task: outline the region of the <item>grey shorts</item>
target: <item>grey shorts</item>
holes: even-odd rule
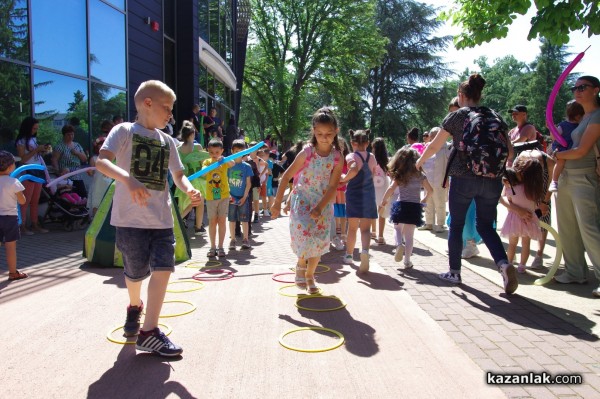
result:
[[[253,201],[257,201],[260,200],[260,189],[259,187],[256,187],[252,188],[252,197]]]
[[[145,279],[154,271],[168,271],[173,272],[175,263],[174,254],[175,239],[172,228],[166,229],[146,229],[123,227],[116,227],[116,247],[123,254],[124,272],[125,276],[131,281],[140,281]]]
[[[226,218],[228,215],[228,211],[230,199],[227,198],[216,200],[206,200],[207,213],[207,217],[209,221],[212,219],[219,217]]]

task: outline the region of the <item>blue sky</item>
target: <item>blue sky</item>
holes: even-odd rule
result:
[[[539,53],[540,44],[538,39],[529,41],[527,37],[530,27],[530,21],[534,14],[533,6],[527,14],[516,18],[510,28],[508,36],[503,39],[495,40],[473,48],[462,50],[456,50],[452,44],[445,53],[441,54],[447,62],[452,62],[452,68],[459,74],[467,68],[471,71],[477,71],[477,67],[473,61],[481,56],[486,56],[491,61],[508,55],[512,55],[519,60],[529,63],[533,61]],[[590,38],[579,32],[572,32],[570,36],[569,51],[574,54],[567,59],[569,63],[577,55],[591,45],[583,58],[573,71],[581,74],[600,75],[598,68],[600,64],[600,36],[595,35]],[[421,0],[421,1],[443,9],[448,8],[451,3],[447,0]],[[444,27],[437,34],[454,35],[460,32],[459,28],[446,23]]]

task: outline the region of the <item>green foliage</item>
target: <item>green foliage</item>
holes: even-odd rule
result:
[[[447,109],[447,103],[451,95],[443,85],[433,83],[449,75],[450,71],[444,64],[440,56],[433,55],[444,49],[450,40],[450,36],[440,37],[433,36],[442,23],[436,18],[436,10],[430,6],[411,0],[379,0],[377,8],[377,23],[383,35],[388,39],[387,52],[381,64],[371,69],[364,94],[370,101],[369,108],[370,126],[376,135],[388,137],[399,146],[403,144],[407,130],[417,124],[422,130],[439,124]]]
[[[547,39],[552,44],[559,46],[569,42],[569,33],[576,30],[587,31],[588,37],[600,34],[600,10],[598,0],[555,1],[549,0],[537,0],[533,2],[529,0],[454,0],[454,5],[452,9],[441,14],[442,19],[451,21],[452,25],[459,26],[463,32],[454,38],[455,45],[458,49],[475,46],[494,39],[506,37],[510,26],[517,15],[525,15],[533,4],[536,9],[536,14],[531,21],[531,28],[528,35],[529,41],[539,36]]]
[[[292,141],[297,133],[308,130],[310,118],[315,109],[310,109],[307,98],[315,99],[315,93],[327,92],[341,115],[350,110],[354,101],[360,97],[357,82],[363,81],[370,67],[375,66],[383,54],[385,41],[379,34],[374,23],[374,0],[333,0],[325,2],[318,0],[310,0],[299,2],[292,0],[253,0],[253,16],[244,77],[244,100],[256,103],[252,106],[243,101],[242,106],[250,108],[251,112],[241,111],[240,126],[252,126],[262,130],[267,129],[282,141]],[[254,121],[250,122],[241,117],[254,114]]]

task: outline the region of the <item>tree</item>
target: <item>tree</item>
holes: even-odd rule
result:
[[[555,1],[551,0],[537,0],[533,2],[529,0],[454,0],[452,10],[442,13],[441,18],[452,21],[452,25],[459,26],[462,31],[454,40],[456,48],[472,47],[494,39],[506,37],[510,26],[517,15],[525,15],[533,4],[536,9],[536,14],[531,21],[531,28],[528,35],[528,41],[537,37],[547,38],[550,43],[560,46],[569,42],[569,33],[576,30],[587,31],[588,37],[600,34],[600,10],[598,0]]]
[[[345,112],[340,107],[350,108],[353,99],[360,97],[355,82],[365,76],[368,70],[377,63],[383,54],[385,41],[379,34],[375,25],[374,0],[332,0],[328,1],[308,0],[301,2],[293,0],[253,0],[253,14],[251,30],[255,44],[249,45],[244,78],[245,89],[260,110],[266,125],[280,140],[292,141],[297,132],[308,126],[312,110],[306,108],[307,88],[321,86],[333,95],[341,114]]]
[[[377,23],[382,33],[388,40],[387,51],[382,62],[370,70],[368,82],[364,93],[369,102],[370,128],[378,135],[391,136],[393,141],[399,144],[403,143],[409,120],[421,119],[426,125],[435,125],[439,123],[439,118],[445,114],[448,95],[442,86],[432,84],[451,73],[440,57],[433,54],[445,48],[451,37],[436,37],[432,35],[442,24],[437,20],[435,8],[412,0],[379,0],[377,6]]]

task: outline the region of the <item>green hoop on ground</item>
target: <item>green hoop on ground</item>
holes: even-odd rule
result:
[[[315,294],[307,294],[303,293],[295,294],[287,294],[283,292],[282,291],[282,290],[293,287],[297,287],[296,286],[295,284],[287,284],[289,285],[285,285],[281,286],[278,290],[278,293],[283,296],[290,297],[300,298],[303,297],[312,297],[321,296],[323,292],[322,288],[318,287],[319,292]]]
[[[332,269],[328,266],[324,264],[319,263],[315,271],[315,274],[322,274],[327,272],[331,270]],[[324,268],[324,270],[320,271],[318,271],[319,266]],[[296,267],[293,267],[289,269],[293,271],[295,272]]]
[[[191,309],[188,310],[183,312],[172,314],[163,315],[159,315],[159,318],[168,318],[182,316],[190,313],[196,310],[197,306],[193,303],[189,301],[185,300],[167,300],[163,302],[163,304],[170,303],[183,303],[187,304],[191,306]]]
[[[187,283],[191,283],[196,285],[196,287],[188,289],[176,290],[170,290],[168,288],[166,292],[171,293],[183,293],[195,291],[199,290],[203,288],[204,288],[204,283],[200,281],[192,279],[183,279],[185,280],[180,280],[169,282],[168,285],[174,284]]]
[[[295,305],[298,309],[305,310],[309,311],[322,312],[334,311],[342,309],[348,305],[340,298],[335,296],[309,295],[305,295],[303,296],[298,296]],[[340,301],[340,306],[332,308],[321,309],[319,308],[311,308],[300,306],[299,303],[301,301],[309,298],[330,299],[334,299]]]
[[[549,225],[539,220],[540,227],[547,230],[548,232],[552,234],[556,244],[556,253],[553,265],[545,276],[537,279],[534,281],[534,285],[543,285],[551,281],[559,266],[562,258],[562,244],[559,236],[556,230]]]
[[[323,327],[303,327],[299,328],[293,329],[282,334],[279,338],[279,343],[284,347],[288,349],[300,352],[311,353],[316,353],[329,351],[337,348],[344,344],[345,340],[344,336],[339,332],[335,330]],[[329,347],[313,349],[307,349],[295,347],[289,345],[284,342],[284,338],[288,335],[296,332],[308,330],[326,331],[332,333],[338,337],[339,337],[339,341],[335,344]]]
[[[204,261],[196,261],[190,262],[183,267],[190,268],[196,268],[200,269],[207,268],[216,268],[222,266],[222,262],[215,260],[208,260]]]
[[[112,337],[112,334],[120,329],[123,329],[123,326],[118,326],[108,332],[106,337],[109,341],[114,343],[123,345],[128,344],[133,344],[137,341],[135,339],[131,341],[124,339],[119,340]],[[164,327],[166,330],[165,335],[170,335],[172,331],[172,327],[165,323],[163,323],[159,322],[158,325]],[[129,337],[132,338],[136,338],[134,337]]]

